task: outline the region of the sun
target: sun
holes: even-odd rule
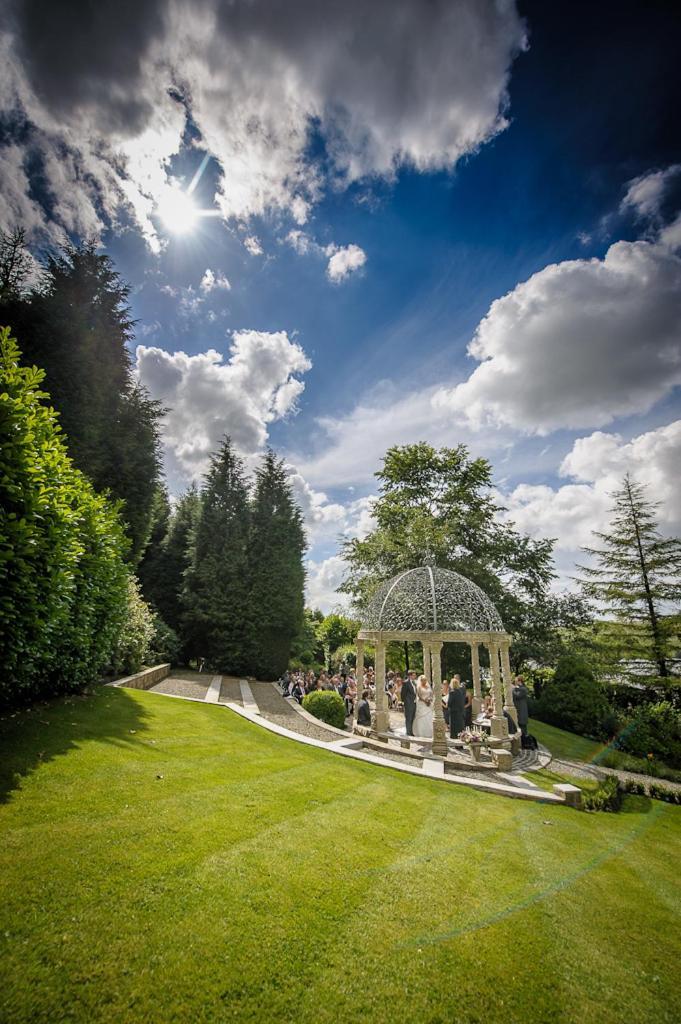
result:
[[[195,226],[199,216],[199,212],[189,194],[177,186],[169,186],[166,192],[158,204],[158,214],[168,230],[176,234],[185,234],[191,232]]]

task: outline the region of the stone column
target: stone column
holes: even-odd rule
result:
[[[508,734],[507,722],[502,713],[503,704],[499,657],[499,647],[497,643],[493,642],[487,644],[490,655],[490,659],[492,679],[492,691],[494,703],[494,714],[491,720],[491,737],[499,739],[507,738]]]
[[[356,639],[356,668],[355,672],[357,683],[357,694],[353,711],[353,728],[357,725],[359,704],[363,688],[364,660],[364,640]]]
[[[429,645],[432,664],[433,710],[433,736],[432,753],[441,756],[446,756],[448,751],[446,724],[444,718],[442,703],[441,651],[443,646],[442,642],[433,642]]]
[[[385,642],[380,637],[375,646],[375,672],[376,694],[376,729],[377,733],[384,733],[388,731],[390,726],[387,696],[385,689]]]
[[[470,644],[471,654],[472,679],[473,685],[472,715],[474,719],[480,713],[482,706],[482,699],[479,658],[479,644],[475,642]]]
[[[510,663],[509,648],[511,644],[507,641],[501,643],[501,662],[505,699],[505,709],[513,719],[516,725],[518,724],[517,717],[517,710],[514,705],[512,696],[513,682]]]

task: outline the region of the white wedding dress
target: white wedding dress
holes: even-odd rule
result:
[[[413,735],[419,737],[428,738],[432,738],[433,734],[433,707],[432,703],[433,695],[432,687],[426,687],[417,687],[417,703],[415,716],[413,724]],[[430,703],[426,703],[428,699]]]

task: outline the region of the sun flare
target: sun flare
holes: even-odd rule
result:
[[[158,212],[161,219],[168,230],[176,234],[185,234],[190,232],[194,227],[199,216],[199,212],[189,194],[178,187],[170,187],[158,204]]]

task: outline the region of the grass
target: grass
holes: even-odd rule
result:
[[[221,707],[171,700],[142,691],[106,689],[87,699],[72,698],[0,722],[2,761],[0,821],[0,1019],[13,1024],[59,1022],[173,1024],[238,1021],[382,1024],[396,1019],[431,1024],[650,1023],[675,1022],[681,1018],[681,993],[677,984],[681,807],[630,797],[619,815],[585,814],[565,808],[506,799],[354,762],[268,734]]]
[[[595,740],[591,740],[539,721],[532,718],[528,726],[529,732],[536,737],[538,741],[549,749],[555,758],[591,763],[595,761],[605,748],[605,744]]]

